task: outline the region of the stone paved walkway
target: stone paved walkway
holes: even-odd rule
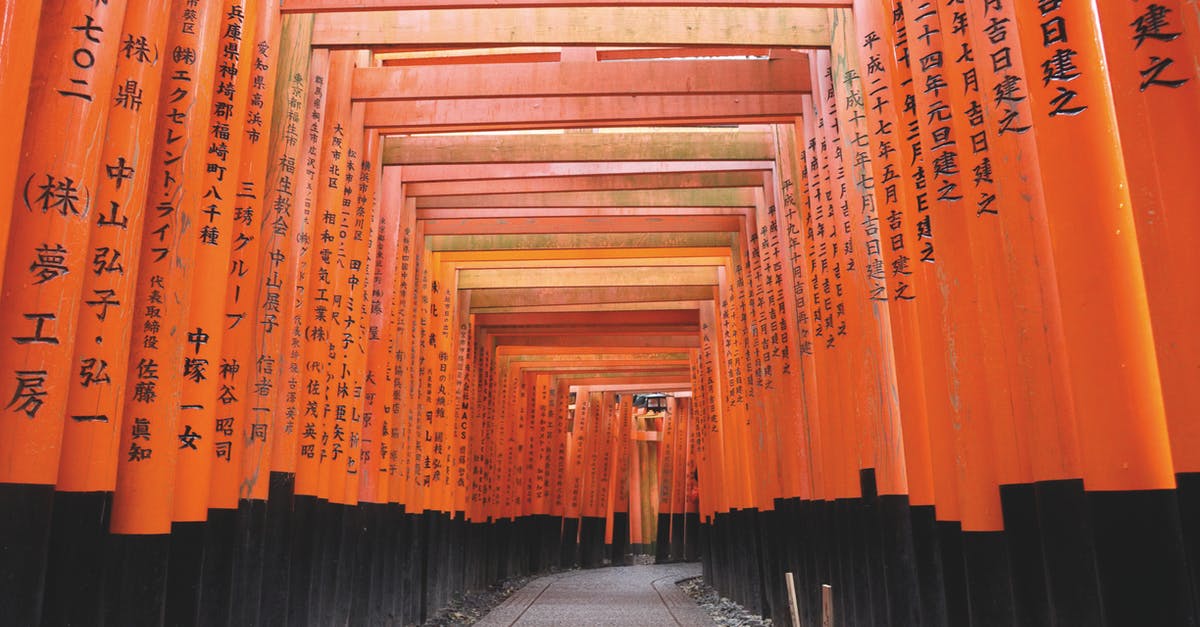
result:
[[[675,585],[676,581],[700,575],[700,564],[669,564],[649,566],[613,567],[562,573],[533,580],[476,624],[488,627],[555,627],[574,626],[653,627],[658,626],[711,627],[715,624],[705,612]]]

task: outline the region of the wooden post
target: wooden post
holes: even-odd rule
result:
[[[801,627],[799,615],[797,599],[793,573],[789,571],[785,573],[785,578],[788,597],[789,611],[792,627]]]
[[[834,614],[834,606],[831,586],[827,584],[822,584],[821,589],[822,615],[822,627],[835,627]]]

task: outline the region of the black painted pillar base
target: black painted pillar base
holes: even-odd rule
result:
[[[294,474],[273,472],[270,476],[269,496],[267,506],[260,605],[260,623],[267,627],[284,627],[287,623],[291,571],[291,558],[290,537],[292,525],[292,494],[294,487]]]
[[[334,624],[343,625],[349,618],[351,605],[354,593],[357,550],[357,543],[360,539],[359,534],[361,511],[359,507],[342,504],[332,504],[336,509],[337,551],[335,555],[336,562],[332,587],[331,605],[326,614],[331,619],[323,624]]]
[[[964,560],[961,523],[953,521],[937,521],[938,540],[943,572],[943,587],[945,594],[948,624],[952,626],[969,625],[969,615],[965,564]]]
[[[1180,519],[1180,510],[1175,490],[1087,492],[1095,535],[1097,561],[1106,627],[1131,627],[1149,625],[1168,627],[1197,625],[1197,618],[1192,598]]]
[[[688,513],[684,515],[685,532],[684,541],[684,560],[690,562],[699,561],[701,548],[703,546],[701,538],[701,521],[698,513]]]
[[[1039,529],[1047,587],[1048,604],[1054,625],[1102,625],[1103,616],[1096,560],[1095,543],[1088,503],[1081,479],[1039,482],[1035,484]]]
[[[316,558],[318,532],[316,519],[318,502],[317,497],[304,495],[293,495],[288,538],[289,567],[286,621],[281,624],[302,627],[308,624],[309,606],[315,603],[312,591],[314,564]]]
[[[168,562],[171,548],[171,536],[167,534],[155,535],[110,535],[108,542],[108,557],[105,577],[108,588],[105,611],[105,623],[114,626],[132,625],[153,627],[164,624]]]
[[[1025,627],[1051,627],[1050,609],[1045,572],[1045,558],[1043,553],[1041,531],[1038,525],[1036,486],[1031,484],[1000,485],[1000,490],[1004,527],[1012,571],[1013,613],[1016,624]]]
[[[1177,477],[1177,489],[1186,558],[1188,562],[1192,595],[1195,611],[1200,615],[1200,473],[1179,473]]]
[[[111,510],[112,492],[57,492],[54,496],[54,513],[50,535],[44,598],[41,624],[46,627],[64,627],[72,625],[102,625],[106,578],[104,576],[109,517]],[[6,610],[3,618],[9,618]],[[0,573],[1,580],[6,574]]]
[[[865,608],[867,625],[884,625],[888,623],[889,612],[886,585],[886,568],[883,552],[883,533],[877,482],[874,468],[860,469],[860,487],[862,496],[859,505],[856,543],[859,549],[860,561],[865,565],[864,593],[870,601]]]
[[[1004,531],[969,531],[962,534],[965,569],[967,576],[968,602],[972,627],[1015,627],[1012,579],[1007,541]]]
[[[670,514],[660,512],[657,517],[655,550],[654,555],[656,563],[668,563],[670,560]]]
[[[578,539],[580,519],[564,517],[561,541],[559,566],[563,569],[571,569],[579,566],[579,550]]]
[[[896,626],[922,624],[921,613],[920,582],[915,545],[912,514],[908,497],[904,495],[884,495],[879,498],[879,530],[882,536],[882,549],[890,623]]]
[[[4,619],[16,624],[36,625],[40,623],[54,498],[54,486],[48,485],[0,484],[0,606]]]
[[[234,564],[236,548],[237,509],[210,509],[207,522],[204,526],[204,534],[202,568],[202,600],[199,616],[199,625],[207,625],[226,624],[230,622]]]
[[[948,613],[938,527],[934,505],[917,505],[910,508],[915,557],[919,584],[921,624],[933,627],[950,627]]]
[[[547,515],[544,519],[539,533],[542,555],[541,559],[544,571],[550,571],[558,569],[561,542],[562,516]]]
[[[675,513],[671,515],[670,545],[668,553],[670,561],[676,562],[685,560],[684,550],[686,531],[686,524],[685,515],[681,513]]]
[[[581,517],[580,522],[580,567],[585,568],[595,568],[603,566],[605,529],[606,519],[602,517]]]
[[[167,572],[165,622],[169,625],[183,627],[200,624],[200,611],[205,569],[205,543],[207,523],[200,521],[191,522],[174,522],[171,526],[169,568]]]
[[[263,500],[245,499],[239,501],[236,531],[234,582],[231,601],[231,615],[234,624],[247,625],[258,625],[264,569],[268,506],[268,502]]]
[[[613,538],[610,559],[611,564],[617,566],[623,566],[631,563],[630,542],[630,520],[628,512],[613,512]]]

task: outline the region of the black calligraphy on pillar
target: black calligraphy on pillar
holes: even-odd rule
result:
[[[1140,65],[1145,65],[1144,69],[1139,69],[1140,80],[1139,89],[1144,92],[1153,87],[1175,89],[1186,83],[1189,79],[1183,70],[1171,67],[1175,64],[1174,54],[1187,54],[1186,48],[1179,50],[1180,44],[1174,43],[1182,34],[1170,21],[1171,8],[1155,3],[1147,4],[1144,11],[1130,25],[1133,31],[1132,38],[1135,43],[1134,48],[1141,51]],[[1149,43],[1146,49],[1142,51],[1142,45]]]

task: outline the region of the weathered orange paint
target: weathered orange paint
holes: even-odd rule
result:
[[[42,0],[3,0],[0,4],[0,102],[4,102],[7,110],[17,119],[25,119],[36,50],[37,36],[42,6]],[[0,198],[12,199],[16,185],[22,142],[25,126],[21,124],[9,124],[0,129]],[[12,210],[12,206],[6,204],[0,210],[0,264],[6,259]],[[0,273],[4,270],[1,264]]]
[[[11,191],[11,233],[5,254],[0,322],[6,331],[0,364],[0,482],[51,485],[57,480],[70,377],[79,371],[73,362],[76,323],[88,258],[89,221],[104,209],[95,203],[103,150],[103,139],[125,5],[119,0],[98,7],[86,0],[58,0],[43,3],[36,48],[42,59],[31,79],[15,180],[2,185]],[[31,25],[22,15],[6,10],[3,16],[22,20],[21,26]],[[9,89],[24,81],[17,72]],[[9,163],[15,155],[4,155]]]
[[[222,15],[222,3],[212,0],[201,4],[193,21],[183,17],[191,9],[185,0],[174,1],[165,49],[186,48],[196,51],[195,59],[175,54],[165,62],[152,161],[133,319],[133,338],[129,359],[117,478],[110,529],[115,534],[161,534],[170,532],[175,484],[175,463],[183,427],[180,423],[183,358],[210,339],[187,325],[194,277],[194,263],[204,198],[204,164],[207,152],[208,116],[211,110],[218,54],[216,37]]]
[[[239,169],[240,191],[234,219],[239,228],[238,237],[251,240],[245,246],[234,250],[227,301],[231,316],[243,316],[242,323],[228,331],[225,347],[237,350],[237,361],[248,368],[239,371],[239,389],[244,390],[242,432],[246,444],[242,459],[242,476],[238,492],[239,499],[264,500],[268,497],[272,434],[277,418],[273,413],[278,370],[281,365],[281,324],[282,299],[279,269],[290,252],[274,249],[269,245],[289,232],[289,225],[283,213],[267,205],[266,193],[271,185],[271,153],[276,143],[287,146],[285,137],[275,137],[270,119],[278,99],[277,80],[281,60],[282,26],[278,6],[270,1],[260,1],[254,19],[256,25],[251,53],[254,57],[243,135],[243,151]],[[267,345],[264,335],[271,338],[270,348],[263,350]]]
[[[1039,159],[1059,292],[1078,423],[1077,427],[1085,487],[1091,490],[1161,489],[1174,487],[1173,467],[1146,290],[1124,160],[1110,139],[1117,132],[1108,76],[1091,5],[1062,4],[1057,13],[1072,30],[1071,39],[1079,75],[1066,86],[1061,80],[1031,81],[1029,91],[1037,131]],[[1044,49],[1039,25],[1043,18],[1035,8],[1019,4],[1015,8],[1027,75],[1040,76],[1053,49]],[[1086,106],[1073,114],[1050,115],[1057,110],[1073,111]]]
[[[149,186],[154,133],[164,59],[160,56],[144,58],[134,49],[118,55],[115,76],[116,85],[137,84],[144,95],[141,108],[111,106],[108,115],[108,128],[101,163],[120,164],[123,158],[132,171],[122,172],[118,164],[115,174],[129,174],[129,178],[100,177],[95,203],[109,219],[93,221],[89,241],[92,259],[119,251],[125,273],[97,271],[95,266],[88,268],[83,281],[84,302],[90,305],[80,312],[75,335],[85,341],[76,342],[57,486],[61,492],[112,491],[115,487],[119,443],[132,324],[136,280],[142,238],[146,196]],[[166,41],[170,3],[161,3],[152,7],[135,6],[127,8],[121,40],[145,38],[149,50],[162,50]],[[103,304],[112,300],[120,305]]]
[[[1197,6],[1178,0],[1151,3],[1125,0],[1097,5],[1115,114],[1118,125],[1151,317],[1174,468],[1177,473],[1200,471],[1200,426],[1194,418],[1200,410],[1200,388],[1194,385],[1194,375],[1200,368],[1200,334],[1195,331],[1195,313],[1200,306],[1200,292],[1191,271],[1200,261],[1194,238],[1200,231],[1200,180],[1193,175],[1200,158],[1194,142],[1200,111],[1200,79],[1195,62],[1200,45],[1196,40]],[[1157,11],[1162,11],[1164,23],[1155,36],[1149,27]]]
[[[270,186],[266,201],[276,215],[290,206],[291,218],[288,240],[276,242],[277,249],[289,248],[291,252],[282,263],[280,338],[264,338],[260,350],[270,353],[278,341],[282,344],[279,383],[274,402],[276,414],[272,435],[271,472],[295,473],[304,446],[315,445],[315,431],[320,413],[305,401],[307,377],[304,373],[307,331],[310,320],[309,301],[318,210],[315,205],[316,175],[321,164],[329,57],[328,51],[316,50],[309,52],[286,46],[280,69],[289,68],[289,80],[277,83],[277,104],[287,108],[275,117],[287,120],[278,133],[273,126],[272,134],[284,137],[268,176]],[[309,24],[288,23],[289,43],[293,42],[292,35],[303,42],[303,32],[312,30]],[[304,431],[310,422],[314,425],[311,439]],[[272,241],[263,244],[270,250]]]
[[[241,459],[246,391],[241,369],[250,369],[250,360],[238,360],[241,350],[224,350],[226,329],[238,330],[244,320],[229,317],[227,286],[233,280],[235,293],[241,283],[236,262],[231,266],[231,252],[250,243],[238,237],[240,230],[235,225],[239,196],[243,192],[239,180],[244,126],[253,61],[252,42],[257,17],[255,0],[224,0],[216,45],[221,52],[214,79],[217,84],[207,122],[206,151],[201,205],[196,232],[190,236],[196,239],[191,303],[185,328],[190,332],[207,334],[208,341],[186,348],[182,362],[175,366],[181,369],[179,432],[199,435],[177,452],[173,521],[185,522],[204,521],[209,507],[228,509],[237,508],[237,492],[242,479]]]
[[[342,242],[337,224],[344,196],[341,177],[346,165],[345,129],[349,122],[348,78],[353,67],[353,51],[329,52],[329,70],[324,97],[326,109],[322,122],[323,129],[317,167],[313,178],[314,192],[314,217],[306,320],[302,328],[305,340],[302,360],[299,364],[303,393],[300,397],[304,414],[297,425],[301,432],[296,471],[296,494],[328,497],[328,447],[332,436],[335,386],[331,393],[329,376],[336,377],[342,373],[330,371],[337,359],[333,318],[335,304],[334,259]],[[337,128],[343,129],[340,135],[334,135]]]

